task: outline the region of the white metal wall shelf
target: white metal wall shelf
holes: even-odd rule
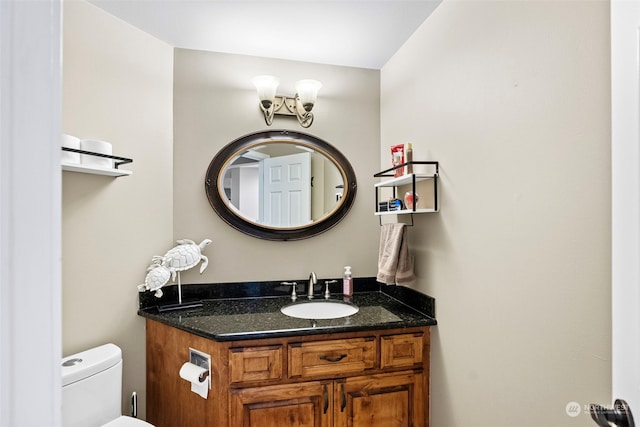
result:
[[[96,166],[78,163],[74,163],[62,161],[61,165],[63,170],[67,171],[102,175],[115,177],[131,175],[134,172],[127,170],[119,169],[119,166],[124,164],[133,163],[132,159],[110,155],[71,148],[66,147],[62,147],[62,150],[65,151],[94,156],[98,157],[107,158],[114,160],[114,168],[104,168]]]
[[[435,161],[410,161],[380,172],[374,174],[374,177],[389,177],[390,179],[379,182],[374,185],[376,191],[375,200],[375,216],[422,213],[433,213],[439,211],[439,205],[437,184],[439,173],[439,162]],[[433,208],[417,208],[415,203],[411,209],[404,208],[399,210],[380,211],[380,188],[392,188],[392,199],[398,199],[397,188],[404,185],[411,185],[411,192],[416,194],[416,182],[431,180],[433,184]],[[403,175],[398,177],[393,177],[397,169],[405,167],[410,165],[426,165],[434,170],[432,173],[412,173]]]

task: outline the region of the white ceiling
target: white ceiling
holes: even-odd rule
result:
[[[175,47],[229,53],[365,68],[380,69],[435,9],[442,0],[288,0],[282,1],[252,0],[88,0],[93,4],[165,42]]]

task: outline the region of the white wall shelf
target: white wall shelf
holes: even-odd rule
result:
[[[132,171],[120,169],[110,168],[100,168],[98,167],[85,165],[77,163],[62,162],[62,170],[67,171],[85,173],[101,175],[117,177],[122,176],[127,176],[132,174]]]
[[[375,215],[381,216],[388,215],[397,215],[419,213],[432,213],[439,212],[434,209],[417,209],[413,210],[405,209],[401,209],[403,210],[391,211],[381,211],[375,212]]]
[[[439,211],[439,204],[437,187],[437,183],[439,175],[439,162],[435,161],[410,161],[380,172],[374,174],[374,177],[382,177],[389,178],[373,185],[376,191],[375,204],[375,215],[381,216],[386,215],[396,215],[420,213],[433,213]],[[418,208],[414,205],[411,209],[405,207],[403,199],[397,195],[397,188],[401,186],[410,185],[412,193],[416,194],[416,183],[427,180],[431,180],[433,184],[432,191],[432,203],[430,208]],[[392,188],[392,195],[391,199],[400,199],[403,203],[403,208],[399,210],[380,210],[380,199],[380,188]],[[395,170],[409,166],[413,169],[420,165],[430,170],[425,173],[410,173],[395,177]]]
[[[416,182],[418,182],[429,179],[433,179],[437,178],[437,175],[413,174],[409,174],[399,177],[379,182],[374,185],[376,187],[396,187],[409,184],[412,184],[414,177]]]
[[[113,159],[115,167],[113,168],[105,168],[86,164],[66,162],[64,161],[61,162],[62,170],[67,171],[100,175],[116,177],[131,175],[133,172],[129,170],[118,169],[120,165],[124,164],[133,163],[132,159],[81,150],[66,147],[62,147],[62,150],[65,151],[105,158]]]

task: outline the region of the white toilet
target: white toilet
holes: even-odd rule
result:
[[[154,427],[139,419],[121,415],[122,353],[120,348],[113,344],[106,344],[63,358],[62,363],[62,401],[63,427]]]

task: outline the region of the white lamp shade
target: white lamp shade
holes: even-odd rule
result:
[[[300,101],[307,111],[310,111],[316,101],[317,97],[318,91],[322,86],[321,82],[316,80],[306,79],[305,80],[301,80],[295,83],[296,91],[300,99]]]
[[[263,75],[261,76],[257,76],[252,79],[253,83],[256,87],[260,101],[266,101],[273,102],[275,98],[277,88],[279,84],[279,80],[273,76]]]

